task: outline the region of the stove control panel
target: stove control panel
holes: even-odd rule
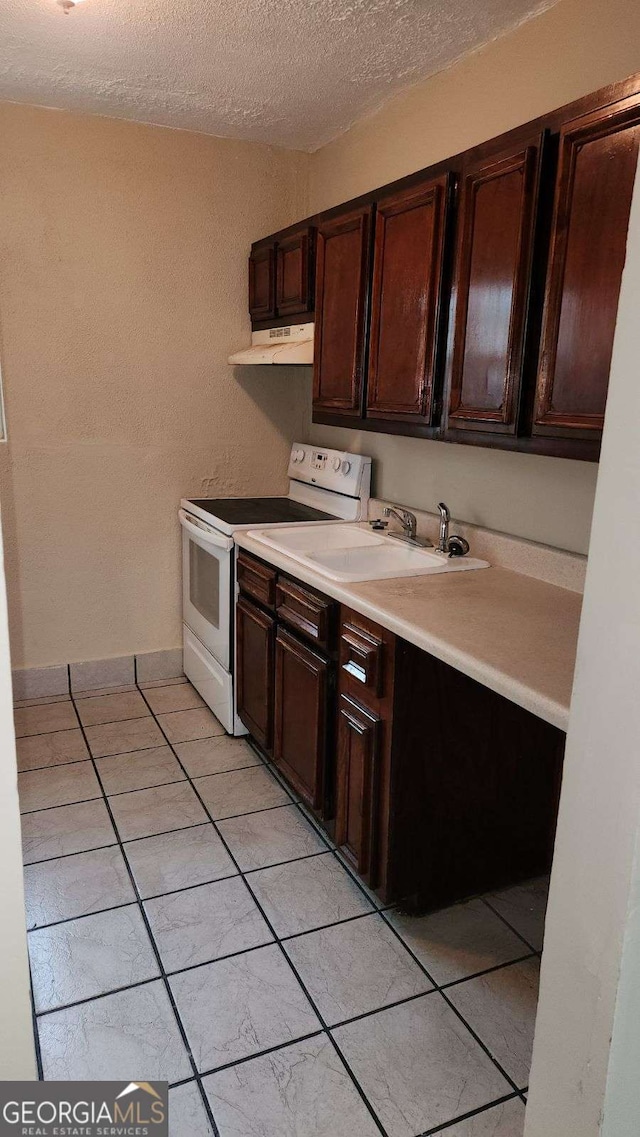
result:
[[[355,497],[368,497],[369,493],[371,469],[371,458],[366,456],[311,446],[307,444],[294,443],[292,447],[288,472],[289,477],[294,480]]]

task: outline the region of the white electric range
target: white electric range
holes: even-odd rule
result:
[[[369,457],[293,443],[288,468],[289,491],[286,497],[182,499],[179,515],[183,534],[183,628],[184,672],[229,734],[239,735],[248,733],[236,714],[234,680],[236,583],[234,533],[241,530],[362,520],[366,518],[370,491],[371,461]]]

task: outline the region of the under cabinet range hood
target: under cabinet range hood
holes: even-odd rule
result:
[[[267,329],[253,332],[251,338],[251,346],[243,350],[231,354],[228,359],[229,364],[250,365],[279,364],[312,365],[313,360],[314,325],[312,322],[304,324]]]

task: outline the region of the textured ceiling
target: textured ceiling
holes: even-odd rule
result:
[[[403,88],[443,67],[555,2],[527,0],[86,0],[66,16],[53,0],[0,0],[0,98],[115,116],[307,150],[316,149]]]

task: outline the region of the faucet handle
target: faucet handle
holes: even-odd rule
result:
[[[464,556],[468,554],[470,549],[469,541],[459,535],[452,535],[448,541],[448,554],[450,558]]]

